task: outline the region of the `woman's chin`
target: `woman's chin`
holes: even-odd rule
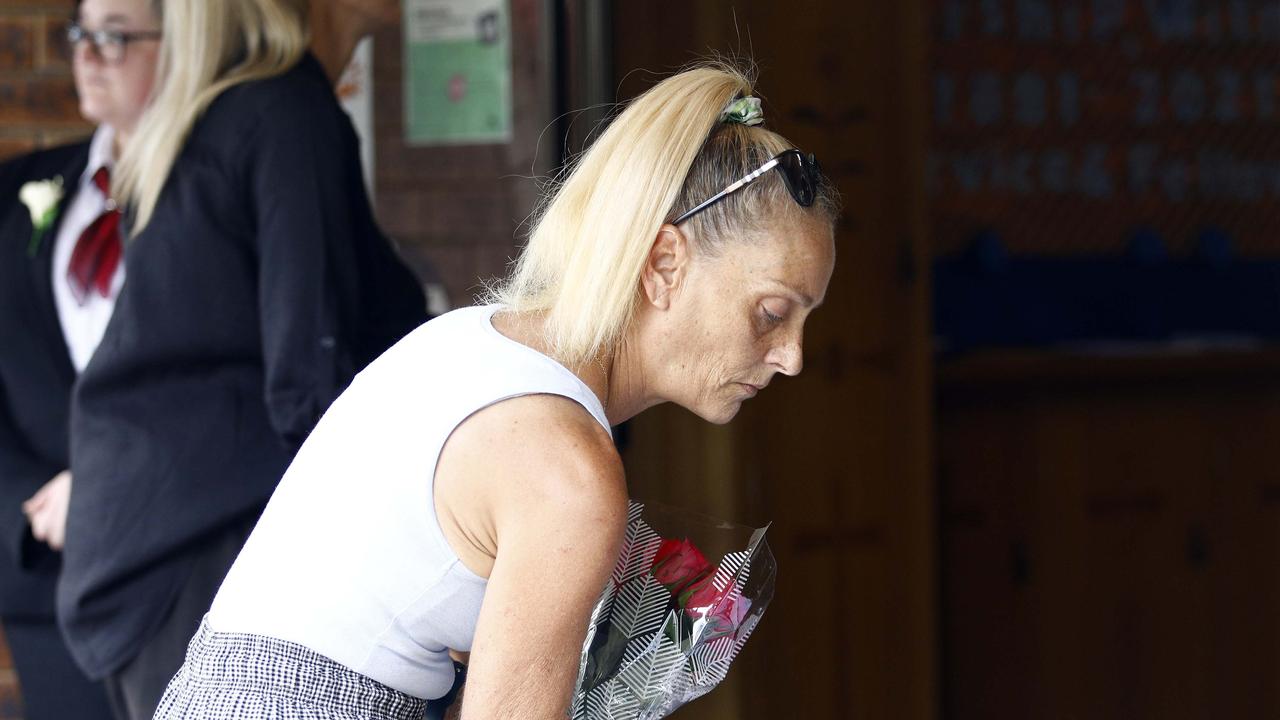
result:
[[[689,408],[698,416],[708,422],[718,425],[725,425],[735,418],[741,408],[742,400],[731,400],[708,407]]]
[[[101,104],[88,99],[83,99],[80,104],[80,115],[87,121],[96,125],[104,123],[104,113]]]

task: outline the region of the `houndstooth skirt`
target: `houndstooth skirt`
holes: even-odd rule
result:
[[[189,645],[185,663],[169,684],[153,720],[256,720],[423,720],[427,701],[401,693],[298,644],[259,635],[213,632],[204,621]]]

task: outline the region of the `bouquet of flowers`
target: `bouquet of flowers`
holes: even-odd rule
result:
[[[624,546],[611,578],[591,616],[570,711],[573,720],[648,720],[665,717],[678,707],[712,690],[726,675],[730,664],[746,641],[772,597],[777,566],[764,538],[767,527],[753,530],[667,508],[631,502]]]

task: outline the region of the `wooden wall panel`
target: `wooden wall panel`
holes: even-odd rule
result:
[[[943,609],[945,716],[949,718],[1145,718],[1268,717],[1279,714],[1280,620],[1275,612],[1280,575],[1280,514],[1268,494],[1277,477],[1273,447],[1280,432],[1280,356],[1268,355],[1239,363],[1180,359],[1182,371],[1158,378],[1167,359],[1078,360],[1098,373],[1094,379],[989,375],[986,383],[953,383],[963,373],[943,373],[938,436],[942,506]]]
[[[923,183],[923,21],[912,4],[814,1],[800,14],[792,6],[764,1],[734,2],[615,2],[615,68],[623,99],[652,86],[655,70],[665,74],[711,51],[748,53],[760,66],[759,94],[765,99],[766,124],[816,156],[844,194],[846,211],[838,231],[838,260],[825,306],[814,315],[806,332],[806,369],[797,379],[779,378],[726,428],[713,428],[676,409],[651,410],[632,424],[627,470],[635,492],[750,522],[774,521],[769,536],[779,563],[778,595],[731,675],[732,684],[680,712],[686,718],[766,718],[783,717],[928,718],[936,716],[933,498]]]

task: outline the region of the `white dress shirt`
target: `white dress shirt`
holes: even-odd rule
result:
[[[104,298],[95,290],[90,291],[84,304],[78,303],[73,294],[68,277],[71,255],[80,236],[104,211],[107,198],[91,180],[101,167],[114,168],[112,149],[115,132],[104,124],[97,129],[90,144],[87,167],[76,185],[67,188],[75,194],[66,210],[54,243],[52,267],[52,287],[59,320],[72,363],[78,373],[83,371],[102,338],[125,278],[124,261],[122,257],[112,278],[109,297]]]

